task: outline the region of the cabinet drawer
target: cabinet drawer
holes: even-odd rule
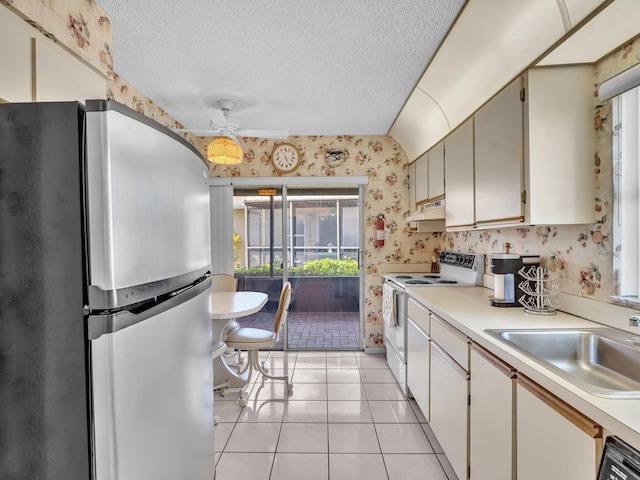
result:
[[[445,321],[432,313],[430,317],[431,321],[431,332],[430,330],[431,339],[434,341],[461,366],[469,372],[469,339],[463,333],[456,329]]]
[[[407,312],[408,310],[408,318],[412,319],[416,325],[420,327],[427,335],[430,335],[430,311],[412,299],[410,297],[408,300]]]

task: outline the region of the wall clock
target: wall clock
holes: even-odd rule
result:
[[[299,150],[295,145],[288,143],[280,143],[274,147],[271,156],[271,162],[275,170],[283,174],[293,173],[301,164],[301,156]]]

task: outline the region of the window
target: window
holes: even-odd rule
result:
[[[614,257],[614,270],[619,286],[618,295],[636,300],[640,298],[640,204],[638,196],[640,183],[640,178],[638,140],[640,136],[640,118],[639,99],[640,87],[636,87],[619,95],[612,100],[613,112],[613,140],[614,176],[614,213],[613,232],[615,248]]]

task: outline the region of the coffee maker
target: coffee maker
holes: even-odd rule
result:
[[[502,307],[518,307],[523,306],[517,301],[525,295],[519,286],[525,279],[518,273],[523,266],[538,267],[541,258],[537,255],[520,255],[516,253],[502,253],[490,255],[490,272],[494,274],[494,295],[491,301],[491,306]]]

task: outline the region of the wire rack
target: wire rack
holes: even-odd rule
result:
[[[524,306],[527,313],[542,315],[552,315],[556,314],[556,310],[560,305],[557,295],[561,290],[561,286],[555,281],[561,274],[557,271],[552,271],[548,267],[524,266],[518,272],[523,279],[518,286],[525,294],[518,301]]]

